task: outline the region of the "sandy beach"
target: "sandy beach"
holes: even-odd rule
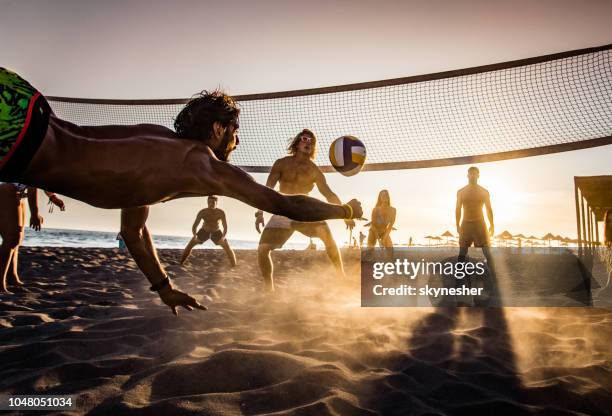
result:
[[[273,296],[263,294],[254,251],[238,250],[238,267],[230,270],[222,250],[195,250],[185,267],[178,266],[179,250],[160,250],[160,257],[176,284],[206,305],[209,311],[180,311],[177,318],[148,289],[148,284],[128,254],[115,249],[21,248],[20,275],[26,285],[11,295],[0,295],[0,394],[73,394],[79,399],[79,414],[104,415],[376,415],[531,415],[608,415],[612,406],[612,310],[595,308],[506,308],[500,309],[360,308],[359,251],[343,252],[348,278],[339,282],[323,252],[282,251],[273,254],[278,292]]]

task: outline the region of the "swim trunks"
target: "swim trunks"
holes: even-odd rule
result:
[[[297,231],[309,237],[315,237],[320,238],[331,233],[327,224],[325,221],[309,222],[305,222],[295,221],[283,216],[277,215],[273,215],[265,226],[260,239],[260,244],[267,244],[275,248],[281,248],[296,230]]]
[[[210,238],[212,240],[214,244],[219,245],[223,240],[223,234],[221,230],[216,230],[212,232],[208,232],[201,228],[196,234],[196,238],[198,239],[200,243],[202,243],[206,241]]]
[[[47,130],[51,109],[43,95],[17,74],[4,68],[0,68],[0,180],[10,182],[19,181],[43,140]]]
[[[477,220],[475,221],[463,221],[461,225],[461,232],[459,236],[459,247],[470,247],[473,243],[475,247],[487,247],[490,245],[489,240],[489,234],[487,230],[485,222]]]

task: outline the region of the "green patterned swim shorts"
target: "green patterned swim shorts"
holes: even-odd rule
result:
[[[50,107],[43,95],[17,74],[6,69],[0,67],[0,180],[13,182],[18,181],[38,149],[45,136],[51,111]]]

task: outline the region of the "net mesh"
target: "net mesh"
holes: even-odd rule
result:
[[[389,84],[335,91],[333,87],[315,91],[236,97],[241,107],[240,126],[240,145],[232,156],[232,162],[252,171],[267,171],[276,159],[285,155],[288,141],[304,128],[312,129],[318,137],[318,152],[316,163],[321,166],[329,166],[328,147],[335,138],[349,134],[360,138],[367,147],[367,163],[371,169],[423,167],[466,162],[463,158],[479,155],[502,158],[504,154],[538,148],[559,151],[559,145],[587,143],[595,139],[610,138],[612,134],[612,69],[610,46],[595,51],[541,62],[479,72],[447,76],[421,81],[408,78],[403,84],[393,80]],[[171,104],[122,103],[118,99],[112,103],[67,102],[59,98],[49,98],[50,104],[59,117],[81,125],[156,123],[172,128],[174,118],[184,105],[178,100]]]

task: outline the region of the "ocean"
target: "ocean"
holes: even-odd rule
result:
[[[118,247],[117,233],[111,232],[45,228],[38,232],[26,227],[23,246],[41,246],[64,247],[92,247],[111,248]],[[186,236],[154,235],[153,240],[157,248],[164,248],[183,249],[187,244],[190,238]],[[256,249],[258,245],[258,240],[250,240],[228,239],[231,247],[235,249]],[[287,242],[283,248],[286,249],[305,249],[306,243],[297,243]],[[195,249],[202,248],[220,248],[212,243],[210,240],[203,244],[195,246]]]

